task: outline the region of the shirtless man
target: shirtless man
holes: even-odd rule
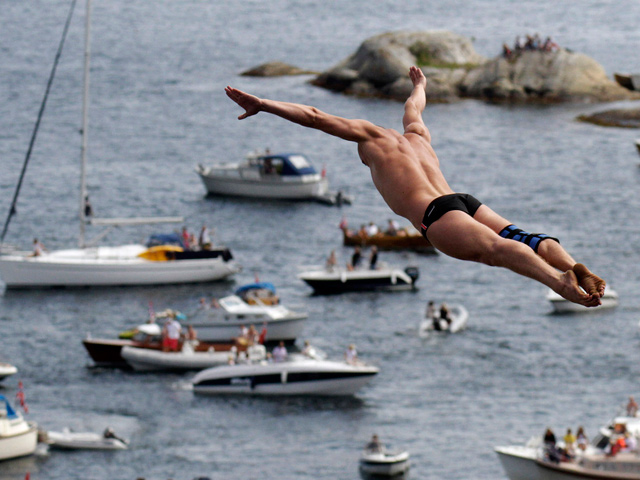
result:
[[[347,119],[325,113],[314,107],[259,98],[231,87],[225,89],[227,96],[246,111],[237,118],[241,120],[261,112],[270,113],[306,127],[317,129],[334,136],[357,143],[359,155],[363,163],[369,167],[374,184],[385,201],[395,213],[406,218],[440,251],[455,258],[508,268],[517,273],[536,280],[549,287],[567,300],[589,307],[599,306],[605,290],[605,282],[571,257],[556,239],[543,234],[531,234],[521,230],[470,195],[456,193],[450,188],[439,167],[439,161],[432,147],[430,134],[422,119],[422,113],[426,106],[426,78],[419,68],[411,66],[409,74],[414,87],[404,106],[403,133],[377,126],[368,121]]]

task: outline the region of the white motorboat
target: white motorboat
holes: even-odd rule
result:
[[[568,301],[553,291],[549,290],[546,297],[548,301],[552,304],[553,311],[557,313],[579,313],[600,311],[605,309],[609,309],[617,307],[619,302],[619,297],[616,291],[609,288],[607,288],[604,295],[601,299],[602,304],[596,307],[587,307]]]
[[[374,269],[358,268],[352,270],[340,268],[331,268],[315,267],[298,275],[298,277],[312,287],[315,294],[327,294],[358,291],[387,290],[403,290],[414,289],[419,276],[418,268],[412,266],[401,269],[382,264],[379,268]]]
[[[457,304],[449,305],[449,313],[451,320],[451,324],[439,317],[434,319],[423,319],[419,326],[419,335],[422,337],[427,337],[433,332],[441,332],[456,333],[465,329],[468,322],[468,312],[464,306]]]
[[[307,313],[293,311],[281,304],[246,303],[239,295],[230,295],[219,300],[219,308],[213,308],[199,311],[189,316],[188,322],[197,330],[199,339],[209,342],[218,342],[229,341],[239,335],[241,326],[255,325],[259,330],[262,325],[267,329],[266,341],[270,342],[282,340],[289,343],[294,341],[301,333],[305,322],[308,317]]]
[[[410,467],[409,459],[410,455],[407,451],[389,451],[384,448],[380,451],[365,450],[360,457],[360,471],[368,475],[389,476],[395,476],[407,471]]]
[[[107,428],[102,434],[93,432],[74,432],[67,428],[60,432],[54,431],[47,431],[44,436],[46,444],[52,448],[70,450],[82,449],[97,450],[124,450],[128,448],[128,441],[115,435],[111,429]]]
[[[351,203],[351,198],[341,193],[333,193],[328,191],[328,181],[324,173],[319,173],[304,155],[297,153],[291,153],[269,154],[265,152],[253,152],[248,154],[243,162],[229,163],[223,163],[206,167],[202,165],[197,166],[196,171],[200,177],[209,195],[219,195],[266,199],[289,200],[317,200],[328,204]]]
[[[4,395],[0,395],[0,460],[4,460],[16,458],[33,454],[37,448],[38,430],[36,422],[27,422],[20,413],[13,409]]]
[[[18,369],[14,366],[8,363],[0,362],[0,381],[1,381],[8,377],[17,373]]]
[[[210,394],[290,395],[306,395],[339,396],[353,395],[371,380],[380,370],[376,367],[365,364],[355,364],[308,357],[302,354],[289,354],[288,360],[280,362],[269,362],[265,361],[209,368],[196,374],[192,381],[193,390],[197,393]]]
[[[137,371],[177,371],[200,370],[220,365],[228,364],[230,360],[235,362],[238,357],[247,358],[252,361],[266,360],[266,348],[262,345],[253,345],[247,348],[247,352],[227,351],[195,351],[189,342],[185,342],[181,351],[173,352],[128,346],[122,348],[121,355],[132,368]]]
[[[9,251],[5,246],[0,257],[0,277],[7,288],[78,287],[91,286],[148,285],[202,282],[220,280],[236,273],[238,269],[228,249],[222,248],[192,252],[184,248],[168,245],[151,247],[136,244],[111,247],[90,247],[85,240],[85,232],[87,224],[106,227],[155,223],[174,223],[183,221],[181,217],[165,217],[122,219],[94,219],[88,199],[86,180],[88,121],[91,0],[87,0],[87,8],[85,28],[84,80],[80,177],[79,248],[59,250],[49,252],[39,247],[33,252]],[[9,222],[16,210],[15,206],[21,182],[19,182],[12,206],[0,239],[0,246],[3,242]]]
[[[544,446],[542,438],[534,437],[525,445],[500,446],[495,448],[506,474],[510,480],[573,480],[586,479],[613,480],[640,480],[640,458],[637,451],[623,451],[613,454],[609,451],[611,440],[624,431],[638,439],[640,435],[640,419],[636,417],[617,417],[608,425],[600,429],[599,433],[584,450],[575,449],[573,458],[566,458],[550,452],[549,448]],[[564,444],[560,441],[557,448],[563,448]]]

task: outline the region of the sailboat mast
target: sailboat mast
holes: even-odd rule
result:
[[[85,23],[85,38],[84,61],[83,95],[82,114],[82,123],[81,132],[82,136],[81,145],[80,191],[80,209],[79,214],[80,224],[79,247],[82,248],[85,246],[85,231],[86,221],[85,210],[87,198],[86,172],[88,137],[88,118],[89,96],[90,43],[91,10],[92,0],[86,0]]]

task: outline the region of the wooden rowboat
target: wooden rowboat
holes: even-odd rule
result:
[[[399,230],[399,235],[389,235],[382,232],[372,236],[363,237],[356,232],[351,231],[347,229],[342,229],[343,235],[343,246],[359,246],[363,247],[374,246],[381,250],[408,250],[425,254],[437,254],[436,250],[422,235],[416,232],[410,232],[405,229]]]

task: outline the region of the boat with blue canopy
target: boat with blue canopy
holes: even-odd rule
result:
[[[200,177],[209,195],[235,196],[252,198],[286,200],[315,200],[330,204],[351,203],[351,198],[339,192],[335,193],[330,192],[324,169],[319,173],[304,154],[296,153],[284,153],[272,154],[264,152],[254,152],[247,155],[244,161],[232,163],[221,163],[210,166],[197,165],[196,171]]]

